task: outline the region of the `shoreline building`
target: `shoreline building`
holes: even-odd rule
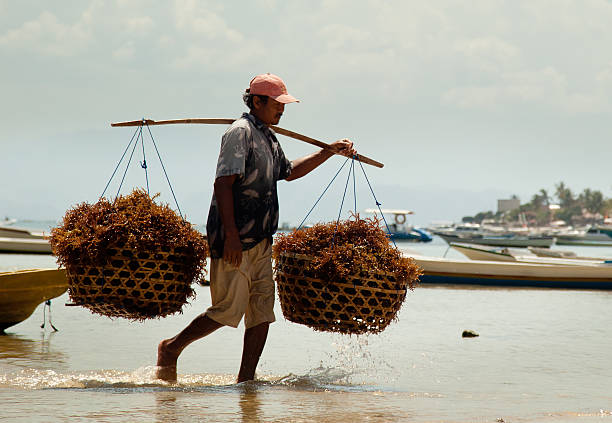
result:
[[[509,199],[498,199],[497,202],[497,209],[498,213],[504,213],[515,209],[520,207],[520,200],[517,196]]]

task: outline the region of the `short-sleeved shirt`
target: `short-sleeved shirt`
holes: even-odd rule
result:
[[[273,236],[278,227],[279,209],[276,184],[278,180],[286,179],[291,173],[292,165],[285,155],[273,131],[250,113],[245,113],[230,126],[223,136],[216,171],[216,178],[238,174],[233,186],[234,215],[243,250],[248,250],[263,240]],[[224,237],[224,230],[217,203],[216,197],[213,192],[207,223],[207,235],[212,259],[223,257]]]

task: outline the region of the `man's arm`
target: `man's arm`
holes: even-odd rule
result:
[[[324,162],[334,154],[340,154],[349,157],[356,155],[356,151],[353,147],[353,142],[347,139],[341,139],[330,144],[333,150],[323,149],[315,153],[296,159],[292,161],[292,170],[290,175],[285,179],[289,181],[297,179],[309,173]]]
[[[238,175],[230,175],[217,178],[214,183],[214,190],[220,216],[224,230],[224,239],[223,258],[226,262],[239,267],[242,260],[242,246],[235,220],[233,197],[233,185]]]

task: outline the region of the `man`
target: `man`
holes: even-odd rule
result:
[[[300,101],[289,94],[282,79],[272,73],[254,77],[242,98],[251,111],[235,121],[223,136],[214,185],[214,191],[207,223],[207,232],[211,255],[210,282],[212,306],[196,318],[182,331],[174,337],[161,341],[158,347],[157,378],[171,382],[176,380],[176,362],[184,347],[225,325],[236,327],[244,315],[245,330],[242,360],[236,382],[252,380],[266,341],[269,325],[274,319],[274,287],[271,258],[272,237],[277,229],[279,216],[276,182],[283,179],[288,181],[303,177],[336,153],[351,157],[356,154],[350,139],[339,140],[331,144],[331,150],[325,149],[293,161],[287,160],[274,134],[268,126],[278,124],[286,104]]]

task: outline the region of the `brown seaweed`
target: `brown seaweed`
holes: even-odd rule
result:
[[[57,258],[57,262],[60,266],[95,265],[104,266],[109,256],[109,251],[118,246],[150,251],[161,248],[170,248],[179,249],[187,255],[184,265],[185,273],[189,281],[200,282],[204,279],[208,247],[204,236],[179,216],[166,204],[157,204],[155,200],[159,194],[152,197],[143,189],[136,189],[130,195],[120,196],[111,202],[104,198],[93,204],[81,203],[67,211],[60,225],[52,229],[50,240],[53,253]]]
[[[380,220],[375,217],[362,219],[357,214],[350,219],[338,222],[318,223],[311,227],[290,232],[277,234],[273,250],[273,256],[276,260],[282,253],[304,254],[314,257],[311,263],[312,270],[321,275],[325,275],[324,279],[329,281],[343,280],[349,275],[357,275],[363,272],[379,272],[392,273],[399,283],[408,283],[408,288],[413,289],[417,285],[421,270],[411,258],[403,256],[399,250],[390,244],[389,239],[380,226]]]

